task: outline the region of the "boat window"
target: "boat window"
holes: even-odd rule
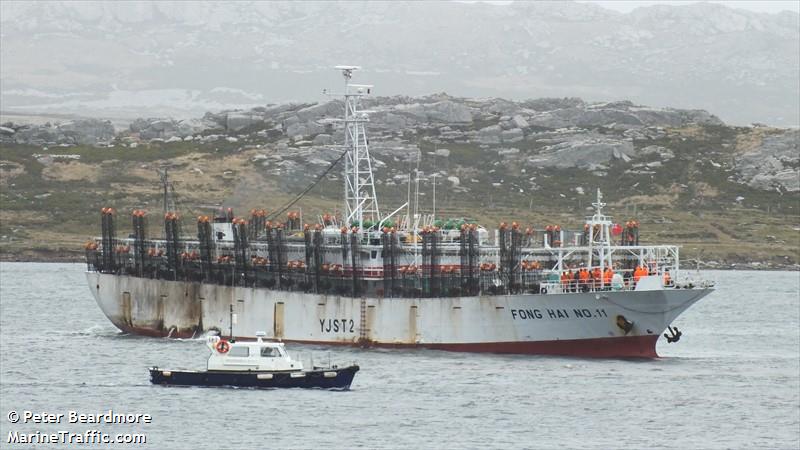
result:
[[[371,250],[371,257],[372,259],[376,259],[377,255],[377,251],[373,250],[372,252]]]
[[[247,346],[238,346],[234,345],[229,352],[228,356],[235,357],[249,357],[249,347]]]
[[[280,356],[280,354],[276,347],[262,347],[261,350],[261,357],[276,357]]]

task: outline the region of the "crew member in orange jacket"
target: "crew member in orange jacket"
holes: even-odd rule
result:
[[[578,277],[579,275],[580,291],[585,292],[589,290],[589,281],[590,275],[588,270],[584,267],[582,267],[579,272]]]
[[[642,266],[637,266],[635,270],[634,271],[633,277],[634,279],[634,283],[638,283],[639,279],[643,276],[647,276],[647,269],[646,269]]]
[[[599,267],[595,267],[592,271],[592,277],[594,282],[594,286],[595,290],[597,290],[601,288],[602,284],[602,272],[600,268]]]
[[[574,272],[570,268],[567,274],[570,289],[570,292],[575,292],[576,281],[576,277]]]
[[[611,286],[612,276],[613,278],[614,273],[611,267],[612,266],[607,266],[603,274],[604,287],[608,288],[609,287]]]

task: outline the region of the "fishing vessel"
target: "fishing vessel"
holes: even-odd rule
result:
[[[102,237],[86,244],[88,284],[103,313],[122,331],[149,336],[190,337],[222,329],[231,311],[237,318],[237,339],[254,339],[257,330],[268,330],[266,338],[288,342],[390,347],[420,347],[456,351],[566,355],[596,357],[657,357],[656,342],[666,329],[669,342],[678,340],[681,332],[670,326],[679,315],[714,289],[712,283],[692,280],[681,269],[677,245],[639,245],[639,222],[614,223],[605,213],[602,194],[598,189],[593,212],[581,230],[566,230],[557,225],[537,227],[505,222],[492,232],[469,218],[441,220],[418,212],[409,201],[385,215],[379,207],[365,127],[370,113],[361,109],[362,98],[371,93],[372,86],[350,83],[357,66],[337,66],[344,76],[343,117],[337,123],[345,133],[342,154],[333,164],[344,162],[344,207],[341,215],[322,214],[313,224],[304,224],[299,213],[282,208],[268,215],[264,210],[253,210],[248,218],[236,217],[231,209],[196,219],[196,235],[181,233],[181,218],[173,211],[164,211],[164,238],[154,240],[147,235],[148,213],[133,210],[131,238],[116,238],[119,215],[112,207],[101,210]]]
[[[222,386],[260,388],[301,388],[348,389],[360,367],[355,364],[343,367],[332,365],[324,367],[315,366],[308,370],[304,369],[303,362],[292,359],[283,343],[265,342],[261,338],[267,334],[259,331],[255,342],[238,342],[224,339],[217,335],[206,336],[206,345],[210,351],[206,371],[188,370],[167,370],[156,367],[150,368],[151,383],[160,385],[199,386],[217,387]]]

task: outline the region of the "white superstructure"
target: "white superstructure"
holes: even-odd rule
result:
[[[217,335],[209,335],[206,340],[207,347],[211,350],[207,365],[207,370],[228,371],[303,371],[303,362],[292,360],[283,343],[277,342],[266,342],[261,338],[266,335],[263,331],[255,332],[257,341],[228,341]]]

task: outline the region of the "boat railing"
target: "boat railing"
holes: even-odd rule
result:
[[[339,368],[352,366],[357,364],[355,360],[343,360],[339,358],[333,359],[330,351],[322,352],[316,352],[312,350],[305,350],[303,351],[289,351],[290,356],[293,360],[301,363],[306,370],[316,370],[332,368]]]
[[[564,283],[559,281],[555,282],[546,282],[541,285],[541,294],[559,294],[582,293],[607,292],[611,291],[615,292],[626,291],[635,291],[638,282],[631,280],[625,282],[617,284],[598,283],[591,282],[584,284],[578,282]],[[665,284],[660,284],[664,288],[669,288],[674,287],[674,283]]]
[[[533,293],[557,293],[614,289],[606,285],[602,276],[598,282],[562,286],[561,273],[584,264],[591,272],[595,268],[613,267],[624,279],[620,290],[631,289],[634,268],[646,265],[648,274],[662,276],[669,271],[672,279],[677,278],[677,246],[647,246],[605,247],[600,255],[591,247],[562,247],[554,249],[522,249],[513,257],[511,266],[496,248],[484,247],[475,259],[468,259],[455,248],[442,249],[436,258],[414,264],[412,252],[400,252],[394,264],[388,264],[379,246],[359,249],[369,258],[358,260],[354,268],[351,258],[342,259],[342,246],[307,247],[302,244],[291,244],[273,247],[266,243],[251,244],[245,251],[228,242],[216,242],[205,250],[198,241],[181,241],[171,247],[169,241],[157,239],[141,241],[126,238],[113,240],[107,252],[99,240],[86,249],[88,270],[157,279],[192,281],[233,286],[261,287],[287,291],[341,295],[420,298]]]

